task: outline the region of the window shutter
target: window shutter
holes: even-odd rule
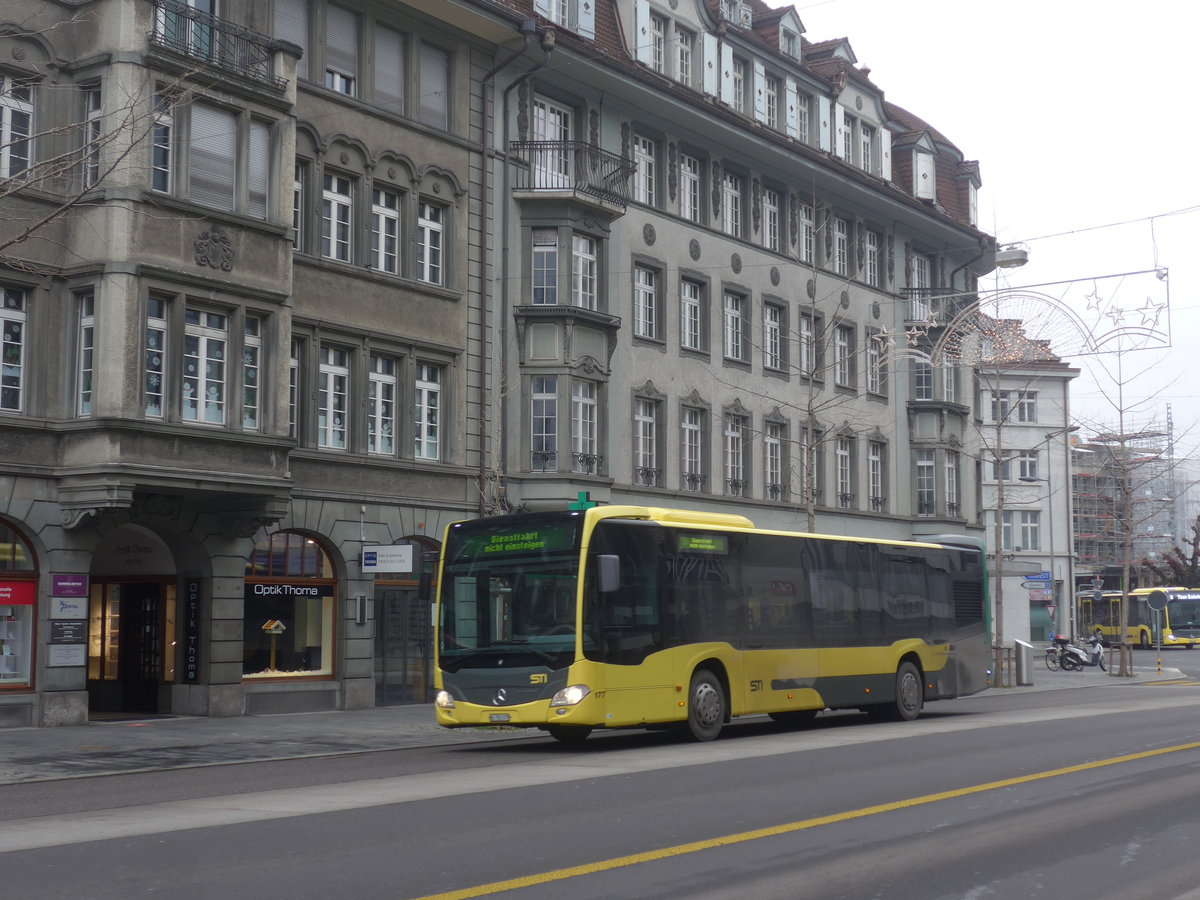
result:
[[[719,66],[720,100],[730,106],[734,106],[733,85],[733,53],[732,46],[726,42],[722,42],[720,48]]]
[[[448,100],[449,56],[446,51],[423,43],[420,50],[419,95],[419,120],[427,124],[444,129],[448,128]]]
[[[552,18],[552,0],[534,0],[534,5],[533,3],[535,13],[547,18]]]
[[[799,133],[799,92],[796,84],[793,80],[787,79],[785,93],[786,101],[785,125],[788,136],[802,139]]]
[[[249,149],[247,165],[248,191],[248,214],[258,218],[266,219],[268,214],[270,159],[270,128],[266,123],[252,120],[249,127]]]
[[[194,202],[227,211],[234,211],[236,144],[236,119],[232,113],[196,103],[191,107],[191,138],[189,162],[189,196]]]
[[[575,0],[578,4],[578,34],[582,37],[586,38],[590,40],[595,38],[595,0]]]
[[[755,59],[753,66],[754,115],[756,120],[760,122],[766,122],[766,77],[765,66]]]
[[[304,53],[297,62],[297,77],[307,78],[308,74],[307,58],[309,51],[309,25],[307,0],[275,0],[274,23],[275,37],[297,45],[303,49]]]
[[[720,46],[715,35],[704,32],[701,36],[702,58],[702,89],[705,94],[712,96],[718,96],[720,89]]]
[[[649,0],[634,0],[633,7],[634,22],[633,37],[635,58],[640,62],[649,65],[653,65],[653,43],[651,35],[651,21]]]
[[[932,154],[914,150],[914,162],[913,171],[914,177],[913,192],[918,199],[932,200],[936,199],[936,174],[934,158]]]
[[[885,127],[879,127],[880,151],[880,176],[889,182],[892,178],[891,135],[890,130]]]
[[[825,96],[818,97],[819,108],[820,149],[829,153],[833,150],[831,130],[832,107],[831,100]]]
[[[374,83],[374,95],[376,103],[383,108],[403,115],[405,111],[405,89],[406,77],[404,51],[404,35],[392,29],[377,24],[375,40]]]
[[[357,76],[358,38],[358,22],[356,14],[340,7],[329,5],[327,11],[325,46],[325,63],[327,68],[352,77]]]

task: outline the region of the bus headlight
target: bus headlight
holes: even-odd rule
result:
[[[550,706],[555,707],[574,706],[581,702],[590,692],[590,688],[585,685],[579,684],[575,684],[564,688],[556,692],[551,701]]]
[[[452,709],[456,708],[455,702],[450,693],[445,690],[439,690],[436,695],[435,700],[436,707],[442,709]]]
[[[1167,640],[1173,642],[1177,640],[1176,636],[1172,633],[1168,632],[1165,636]]]

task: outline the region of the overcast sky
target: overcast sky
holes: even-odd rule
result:
[[[768,0],[774,6],[795,5],[811,42],[845,37],[887,99],[929,122],[981,167],[980,226],[1004,244],[1023,241],[1031,254],[1028,266],[986,279],[980,288],[1008,290],[1027,287],[1063,306],[1073,309],[1090,334],[1111,336],[1115,328],[1154,332],[1140,342],[1167,344],[1168,317],[1155,311],[1169,301],[1169,347],[1121,353],[1127,432],[1151,424],[1165,428],[1167,404],[1171,405],[1180,456],[1200,445],[1200,174],[1200,122],[1195,103],[1200,12],[1179,0],[1150,0],[1120,4],[1103,0],[1009,0],[1001,5],[957,0],[819,0],[791,3]],[[1084,373],[1074,384],[1073,412],[1088,434],[1117,427],[1115,379],[1116,357],[1111,353],[1089,354],[1061,316],[1045,317],[1031,328]],[[1166,281],[1152,274],[1159,266],[1170,270]]]

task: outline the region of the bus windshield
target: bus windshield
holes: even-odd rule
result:
[[[1169,599],[1166,608],[1168,622],[1175,633],[1190,637],[1200,637],[1200,599],[1195,597],[1188,599]]]
[[[543,516],[523,516],[517,528],[508,516],[463,523],[450,528],[441,583],[442,613],[439,642],[439,662],[442,670],[515,668],[541,666],[560,670],[574,660],[577,580],[579,565],[579,515],[556,513]]]

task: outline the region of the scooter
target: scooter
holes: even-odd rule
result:
[[[1103,658],[1103,645],[1098,634],[1093,634],[1089,639],[1088,643],[1089,647],[1088,658],[1082,665],[1094,667],[1097,666],[1103,671],[1107,671]],[[1078,648],[1070,648],[1081,654],[1083,651]]]
[[[1046,665],[1053,671],[1057,671],[1060,667],[1062,671],[1082,671],[1084,667],[1097,665],[1097,660],[1103,668],[1102,658],[1099,654],[1091,655],[1082,649],[1071,644],[1068,636],[1058,635],[1052,635],[1053,646],[1047,649]]]

